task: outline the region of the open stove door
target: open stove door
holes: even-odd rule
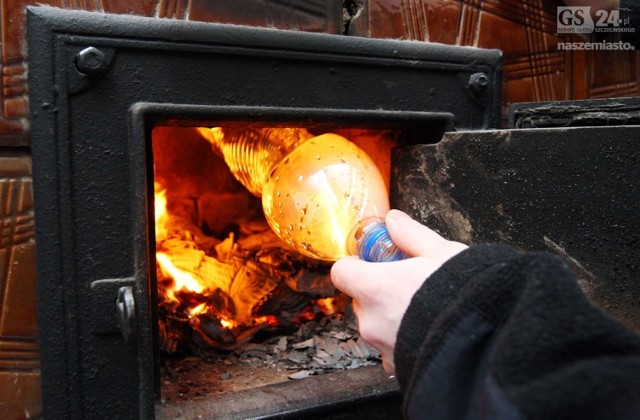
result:
[[[396,148],[392,165],[394,183],[391,193],[394,203],[449,238],[466,243],[505,243],[526,251],[545,251],[558,254],[573,268],[584,291],[600,307],[640,332],[640,229],[640,98],[611,99],[515,104],[510,109],[510,129],[446,133],[438,144]]]
[[[38,296],[44,416],[76,418],[153,418],[157,387],[156,296],[152,255],[152,180],[150,176],[150,133],[155,124],[195,126],[223,121],[342,125],[356,127],[403,128],[409,143],[437,142],[445,131],[489,129],[500,125],[501,52],[425,43],[362,38],[73,11],[44,7],[28,8],[29,88],[36,226]]]

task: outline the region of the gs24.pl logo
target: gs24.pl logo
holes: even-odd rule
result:
[[[579,33],[583,34],[597,32],[635,32],[635,28],[631,27],[629,18],[620,18],[620,9],[608,10],[595,10],[595,16],[596,20],[592,19],[591,6],[582,7],[568,6],[566,7],[557,7],[557,33]]]

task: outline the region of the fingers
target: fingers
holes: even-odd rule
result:
[[[424,258],[413,258],[395,262],[382,262],[374,263],[366,262],[355,257],[346,257],[335,262],[331,270],[331,279],[335,287],[341,291],[364,304],[368,304],[375,301],[388,299],[395,294],[405,293],[411,296],[434,269],[432,262]]]
[[[335,262],[331,269],[331,279],[334,285],[337,289],[350,296],[355,297],[361,295],[362,281],[366,282],[369,278],[370,264],[354,256],[343,258]],[[353,274],[357,272],[357,276]]]
[[[385,221],[389,234],[392,240],[398,247],[411,256],[429,255],[440,248],[447,241],[434,231],[418,222],[402,211],[393,209],[388,212]]]
[[[337,261],[332,265],[330,274],[331,280],[334,286],[339,290],[347,295],[351,296],[351,287],[349,287],[350,282],[344,279],[344,275],[350,272],[350,267],[353,266],[353,261],[358,259],[352,256],[343,258]]]
[[[393,355],[389,356],[391,357],[383,357],[382,363],[383,365],[383,369],[388,373],[392,375],[395,375],[395,365]]]
[[[413,258],[392,262],[366,262],[354,256],[342,258],[333,264],[331,271],[331,279],[335,287],[353,299],[353,308],[359,322],[360,335],[382,353],[384,368],[389,372],[394,372],[393,357],[393,350],[395,346],[395,340],[400,323],[413,296],[427,278],[433,274],[445,261],[464,249],[466,245],[445,239],[432,230],[414,220],[401,211],[391,209],[385,220],[392,241]]]

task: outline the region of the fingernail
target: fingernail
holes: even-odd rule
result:
[[[386,217],[390,220],[395,221],[400,221],[410,219],[412,218],[409,215],[402,211],[395,209],[391,209],[388,213]]]

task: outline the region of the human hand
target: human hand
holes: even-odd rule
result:
[[[399,326],[413,296],[427,278],[437,270],[443,263],[468,247],[464,244],[444,239],[434,231],[414,220],[400,210],[392,210],[386,215],[385,222],[392,241],[412,258],[400,261],[390,262],[366,262],[356,257],[346,257],[337,261],[331,269],[331,278],[335,287],[353,298],[353,308],[359,322],[359,330],[361,337],[381,352],[384,369],[391,374],[395,374],[394,349]]]

